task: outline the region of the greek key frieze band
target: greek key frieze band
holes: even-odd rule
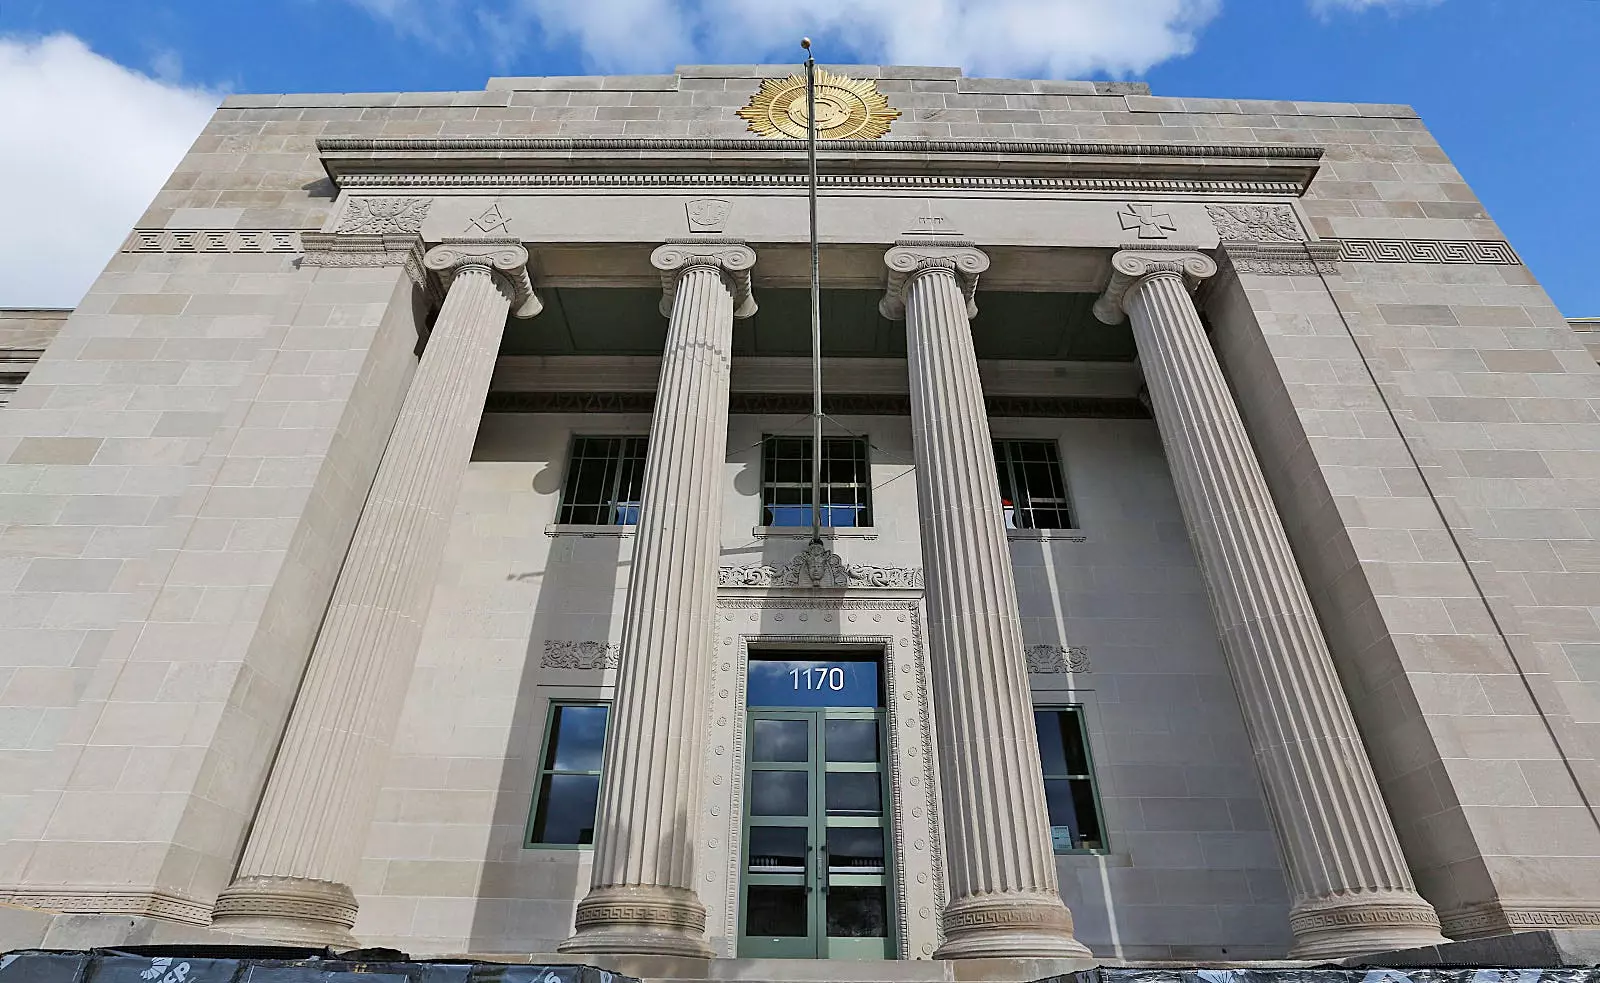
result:
[[[303,251],[302,234],[313,230],[281,229],[229,230],[224,229],[134,229],[119,250],[126,253],[297,253]]]
[[[1502,240],[1345,239],[1325,240],[1340,244],[1340,261],[1354,263],[1397,263],[1463,265],[1522,265],[1521,259],[1509,242]]]

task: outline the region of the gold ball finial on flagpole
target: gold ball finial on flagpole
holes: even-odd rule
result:
[[[801,47],[809,51],[811,47],[811,39],[808,37],[803,37],[801,41]]]

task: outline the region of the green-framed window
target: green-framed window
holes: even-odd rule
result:
[[[762,461],[762,525],[777,527],[809,526],[811,522],[813,441],[810,437],[765,436],[763,440]],[[867,441],[860,438],[824,438],[821,474],[821,525],[827,527],[864,527],[872,525],[871,481]]]
[[[648,439],[641,436],[576,436],[572,440],[557,522],[563,524],[602,525],[635,525],[639,518],[642,484]]]
[[[1022,529],[1072,529],[1074,522],[1057,444],[1054,440],[1007,440],[993,441],[996,468],[1006,527]]]
[[[592,844],[600,785],[603,751],[610,704],[579,701],[552,701],[547,718],[545,738],[526,843],[530,847],[576,847]]]
[[[1035,708],[1034,716],[1040,749],[1049,820],[1055,853],[1105,851],[1107,845],[1088,743],[1084,714],[1081,706]]]

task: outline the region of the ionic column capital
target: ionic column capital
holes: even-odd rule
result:
[[[1219,268],[1212,258],[1200,252],[1188,250],[1139,249],[1118,251],[1112,258],[1112,275],[1105,291],[1092,308],[1096,318],[1106,324],[1120,324],[1126,316],[1124,304],[1128,294],[1140,281],[1157,274],[1175,274],[1183,278],[1191,291],[1203,280],[1216,274]]]
[[[753,316],[759,310],[752,293],[751,271],[756,261],[756,252],[742,240],[709,238],[689,240],[671,239],[654,250],[651,256],[651,264],[661,272],[663,295],[659,309],[662,315],[670,317],[682,275],[693,268],[711,268],[719,272],[727,282],[734,301],[734,317],[742,319]]]
[[[975,293],[980,275],[990,267],[989,257],[970,242],[923,242],[915,240],[901,240],[884,255],[889,272],[885,295],[879,305],[880,313],[889,320],[903,320],[906,315],[905,299],[909,284],[919,276],[937,271],[951,272],[960,284],[966,301],[968,318],[976,317]]]
[[[425,267],[438,273],[448,286],[462,271],[473,268],[484,270],[504,285],[510,294],[512,315],[520,319],[532,318],[542,311],[543,306],[533,289],[528,269],[529,254],[519,240],[512,238],[469,238],[465,239],[445,239],[426,253],[423,262]]]

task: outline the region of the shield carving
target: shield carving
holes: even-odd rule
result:
[[[705,232],[718,233],[724,231],[732,206],[731,200],[709,198],[693,200],[687,203],[688,224],[690,232]]]

